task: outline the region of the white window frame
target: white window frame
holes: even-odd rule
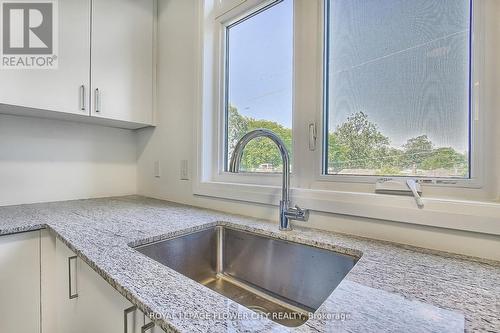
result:
[[[484,9],[483,0],[471,0],[472,19],[471,26],[471,77],[470,116],[470,139],[470,166],[470,178],[456,178],[409,176],[387,176],[365,175],[344,175],[326,174],[325,167],[326,151],[324,135],[328,129],[325,123],[326,114],[328,111],[326,85],[328,74],[324,68],[328,53],[328,43],[326,34],[328,13],[325,5],[328,0],[321,1],[322,23],[324,28],[321,35],[322,42],[323,58],[321,63],[322,81],[322,95],[323,106],[318,117],[318,142],[322,146],[316,158],[320,160],[320,164],[315,169],[317,181],[349,183],[362,183],[375,184],[379,178],[408,179],[418,179],[427,187],[462,188],[482,188],[484,183],[484,166],[481,162],[484,155],[483,149],[485,141],[483,127],[483,117],[479,118],[480,110],[480,93],[481,79],[484,73],[483,46],[484,21],[482,16]]]
[[[237,174],[225,171],[225,146],[226,135],[225,131],[226,127],[227,95],[227,79],[228,75],[227,70],[227,29],[240,21],[255,15],[275,5],[279,4],[282,0],[248,0],[242,4],[217,17],[215,20],[218,38],[215,49],[218,65],[217,82],[215,94],[218,98],[215,108],[218,112],[214,112],[216,127],[216,132],[217,140],[213,150],[217,152],[217,159],[213,159],[212,172],[212,179],[216,181],[242,183],[261,185],[280,185],[281,174],[272,173],[258,173],[242,172]]]
[[[218,142],[214,148],[217,153],[218,159],[213,161],[213,179],[217,181],[269,185],[279,185],[279,175],[267,173],[243,173],[235,174],[225,171],[225,123],[226,101],[226,58],[227,54],[226,47],[226,28],[243,19],[280,2],[280,0],[255,0],[247,1],[240,5],[217,17],[215,24],[219,27],[216,58],[219,63],[217,91],[218,100],[215,109],[220,110],[216,117]],[[460,188],[482,188],[484,181],[484,169],[481,163],[483,154],[484,141],[482,126],[483,122],[479,120],[480,92],[480,79],[483,67],[481,42],[484,28],[480,16],[482,9],[481,1],[475,0],[473,4],[472,49],[472,69],[471,110],[470,125],[471,131],[470,135],[471,145],[470,159],[471,177],[462,179],[456,178],[444,178],[400,176],[388,176],[397,179],[416,178],[423,182],[426,187]],[[333,175],[324,173],[325,131],[324,122],[326,111],[326,93],[324,89],[328,74],[324,70],[327,43],[325,36],[326,23],[325,19],[327,15],[325,7],[326,1],[318,1],[321,14],[319,37],[322,57],[318,64],[321,93],[318,98],[322,101],[315,122],[317,134],[317,146],[314,166],[314,170],[306,170],[315,176],[315,184],[326,182],[318,187],[323,188],[328,187],[327,183],[351,183],[374,184],[382,176],[346,175]],[[302,159],[303,153],[295,143],[306,142],[308,138],[298,137],[302,134],[292,125],[294,157],[298,157],[291,164],[296,165],[297,159]],[[297,108],[293,107],[294,123],[298,123],[295,116]],[[298,91],[294,89],[294,96],[299,95]]]
[[[291,201],[314,211],[347,215],[500,235],[500,204],[493,201],[498,189],[495,183],[482,184],[482,178],[495,179],[494,166],[473,167],[478,173],[472,181],[462,184],[423,185],[425,209],[418,210],[412,197],[380,195],[374,193],[374,183],[377,177],[366,178],[364,182],[359,182],[359,178],[351,179],[346,176],[323,175],[322,136],[323,102],[323,4],[323,0],[294,0],[294,45],[302,45],[294,48],[293,99],[293,122],[292,130],[294,154],[292,178]],[[196,166],[193,170],[193,193],[197,195],[276,206],[279,202],[281,174],[260,174],[243,173],[235,174],[224,172],[224,135],[221,131],[224,127],[225,51],[224,46],[226,26],[251,12],[268,5],[275,0],[225,0],[234,3],[222,12],[213,9],[219,0],[200,0],[199,15],[199,62],[195,71],[197,78],[197,108],[195,136],[195,156]],[[482,17],[474,21],[474,73],[476,82],[486,74],[484,68],[485,28],[482,19],[487,11],[484,4],[487,0],[474,0],[474,17]],[[476,133],[483,133],[487,123],[495,119],[492,114],[496,106],[493,98],[481,99],[487,89],[478,83],[474,90],[474,118],[478,118]],[[484,161],[484,157],[494,152],[494,144],[480,137],[475,139],[474,162]],[[309,123],[316,123],[318,137],[315,151],[309,151]],[[491,84],[491,78],[485,77],[486,82]],[[491,60],[492,49],[488,48]]]

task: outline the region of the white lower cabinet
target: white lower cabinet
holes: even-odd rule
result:
[[[58,238],[55,243],[56,283],[56,308],[57,327],[55,332],[60,333],[70,332],[77,333],[141,333],[141,329],[147,321],[142,313],[137,309],[96,272],[72,251]],[[161,331],[148,330],[147,333],[158,333]]]
[[[5,236],[0,236],[0,332],[33,333],[155,333],[164,332],[155,326],[148,330],[141,330],[150,321],[96,272],[62,242],[46,231],[42,231]]]
[[[0,237],[0,332],[31,333],[36,333],[40,331],[40,231],[10,235]]]

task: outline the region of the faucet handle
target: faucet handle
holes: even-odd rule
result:
[[[296,207],[292,208],[291,208],[286,211],[285,212],[285,216],[289,219],[304,222],[308,220],[309,216],[309,210],[307,209],[302,209],[297,205],[294,206]]]
[[[300,221],[304,221],[304,222],[308,220],[309,219],[309,215],[310,213],[309,209],[302,209],[297,205],[296,204],[296,208],[298,212],[299,218]]]

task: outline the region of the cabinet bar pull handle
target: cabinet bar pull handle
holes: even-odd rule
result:
[[[86,109],[86,100],[85,102],[86,96],[85,91],[85,87],[86,86],[82,85],[80,87],[80,107],[81,111],[85,111]]]
[[[124,310],[124,333],[128,333],[128,314],[135,312],[137,310],[137,306],[133,306]]]
[[[77,256],[71,256],[73,257],[68,257],[68,268],[69,286],[69,299],[73,299],[78,297],[78,293],[77,292],[73,294],[72,291],[73,288],[72,283],[72,266],[71,264],[72,260],[75,260],[75,266],[76,268],[77,260],[76,262]],[[75,277],[75,282],[76,280],[76,275]]]
[[[145,333],[150,330],[154,328],[155,326],[154,322],[151,322],[141,327],[141,333]]]
[[[94,102],[95,106],[95,112],[98,113],[101,111],[100,108],[100,93],[98,88],[96,88],[95,91],[95,98]]]

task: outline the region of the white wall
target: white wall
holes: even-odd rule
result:
[[[194,132],[195,128],[195,98],[194,93],[197,89],[198,79],[195,66],[199,56],[196,52],[198,39],[197,0],[161,0],[159,6],[160,15],[159,22],[159,62],[158,66],[159,88],[159,125],[155,130],[147,129],[139,131],[138,164],[138,190],[139,194],[225,211],[269,219],[277,220],[277,207],[265,206],[198,196],[194,196],[192,190],[192,181],[180,181],[180,160],[189,160],[190,169],[194,164],[195,150]],[[342,232],[425,247],[483,257],[500,259],[500,237],[383,221],[313,212],[308,223],[310,227]],[[161,178],[154,177],[153,172],[156,159],[161,162]]]
[[[0,206],[6,205],[120,195],[135,194],[137,189],[136,135],[134,131],[56,120],[0,115]]]
[[[487,88],[487,92],[488,96],[491,96],[491,102],[492,106],[490,110],[494,114],[492,121],[486,130],[497,134],[497,139],[493,143],[493,157],[492,159],[497,167],[496,177],[497,191],[496,196],[499,201],[500,199],[500,167],[500,136],[500,96],[499,92],[500,82],[500,37],[500,2],[493,0],[487,0],[490,12],[486,15],[485,22],[486,29],[485,38],[493,51],[494,56],[487,57],[485,61],[485,65],[487,76],[483,83]]]

